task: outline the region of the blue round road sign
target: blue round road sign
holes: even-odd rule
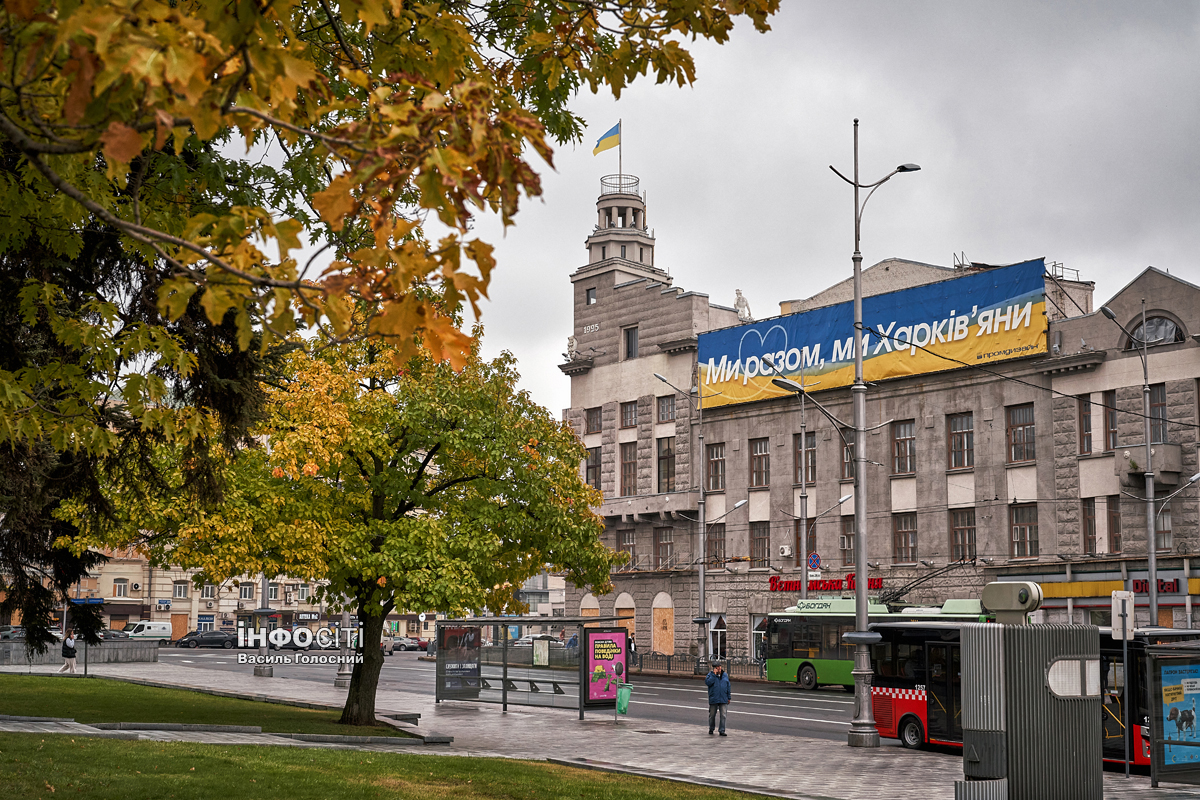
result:
[[[808,559],[808,568],[812,570],[816,570],[820,568],[821,560],[819,554],[815,552],[809,554]]]

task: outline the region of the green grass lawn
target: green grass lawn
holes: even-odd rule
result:
[[[259,726],[266,732],[391,736],[408,736],[404,732],[385,724],[372,727],[347,726],[339,724],[340,711],[313,710],[283,705],[221,697],[178,689],[159,688],[103,679],[82,679],[0,674],[0,714],[72,718],[81,723],[104,722],[159,722]]]
[[[539,762],[273,747],[207,745],[91,739],[70,736],[0,733],[0,774],[5,774],[3,796],[15,798],[63,798],[141,800],[236,798],[240,800],[357,800],[371,798],[403,798],[473,800],[557,800],[564,797],[591,800],[746,800],[749,795],[664,781],[568,768]]]

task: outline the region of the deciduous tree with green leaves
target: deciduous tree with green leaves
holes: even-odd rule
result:
[[[271,447],[241,452],[231,464],[225,503],[211,512],[175,504],[129,510],[128,526],[170,532],[163,537],[150,536],[144,543],[154,558],[202,570],[205,581],[222,581],[247,572],[285,573],[329,582],[322,592],[335,603],[348,596],[363,629],[363,663],[355,667],[343,722],[373,725],[375,692],[383,659],[379,645],[386,615],[393,610],[435,609],[451,613],[487,608],[498,611],[520,608],[515,593],[526,579],[546,569],[563,572],[574,584],[608,592],[615,554],[601,542],[602,520],[591,510],[602,498],[581,479],[580,465],[587,454],[573,431],[515,387],[518,379],[511,354],[484,362],[473,349],[460,371],[422,351],[397,376],[391,351],[374,343],[356,343],[315,356],[299,352],[290,356],[290,377],[282,387],[268,389],[269,422],[263,430]]]

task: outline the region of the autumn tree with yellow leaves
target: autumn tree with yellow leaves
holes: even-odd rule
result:
[[[723,43],[740,17],[764,32],[777,0],[5,0],[0,15],[0,499],[0,611],[21,608],[35,644],[50,641],[41,620],[92,563],[50,546],[73,536],[58,515],[60,502],[83,503],[98,517],[113,513],[100,476],[124,470],[128,488],[154,503],[176,490],[214,505],[223,499],[222,458],[251,442],[247,433],[262,417],[261,379],[269,377],[298,330],[317,348],[371,340],[386,344],[396,366],[420,350],[459,369],[468,363],[473,344],[453,315],[486,296],[495,268],[491,245],[470,233],[475,215],[492,213],[511,225],[523,199],[541,194],[538,169],[551,164],[553,143],[580,140],[583,123],[568,106],[579,90],[619,92],[638,77],[683,85],[696,77],[687,42],[700,37]],[[155,456],[163,447],[183,453],[188,476],[181,486],[162,473]],[[447,232],[435,239],[425,232],[430,216]]]

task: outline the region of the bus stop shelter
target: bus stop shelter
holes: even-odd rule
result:
[[[1161,780],[1189,784],[1200,784],[1200,733],[1197,729],[1197,701],[1200,697],[1200,640],[1153,644],[1146,648],[1146,664],[1149,717],[1147,736],[1151,766],[1151,785],[1156,787]]]
[[[435,702],[446,700],[497,703],[506,711],[509,704],[577,709],[581,720],[586,710],[614,708],[617,687],[629,679],[628,632],[617,624],[622,617],[598,617],[492,616],[436,621],[436,669]],[[528,646],[513,646],[526,629],[553,625],[575,633],[560,639],[548,634],[535,636]],[[499,629],[500,635],[485,645],[483,633],[486,628]]]

